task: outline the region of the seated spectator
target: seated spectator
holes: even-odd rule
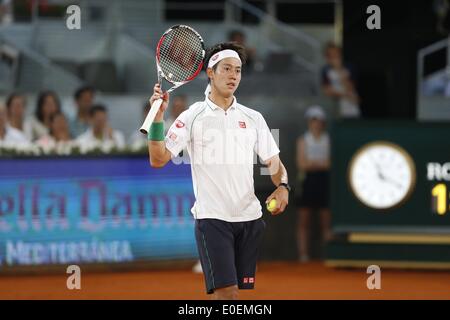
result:
[[[139,130],[135,130],[131,136],[130,139],[130,144],[132,149],[135,150],[139,150],[147,147],[148,140],[147,139],[147,135],[143,134]],[[145,119],[151,107],[149,101],[146,101],[143,106],[142,113],[143,111],[142,118],[143,119]]]
[[[8,96],[6,102],[7,114],[8,118],[8,122],[10,126],[22,132],[26,136],[28,140],[31,140],[31,124],[30,120],[26,120],[25,116],[26,106],[26,100],[24,96],[18,93],[13,93]]]
[[[95,91],[93,87],[88,86],[84,86],[75,91],[74,97],[77,110],[76,117],[70,121],[69,125],[72,136],[76,137],[84,133],[90,127],[89,120],[90,118],[89,111],[92,106],[94,102],[95,95]]]
[[[91,127],[76,139],[81,148],[85,150],[100,148],[105,148],[107,149],[115,147],[122,150],[125,146],[125,142],[123,134],[119,131],[112,129],[108,122],[107,108],[102,105],[94,105],[90,110],[90,119]]]
[[[341,50],[338,46],[333,43],[328,43],[325,49],[325,56],[327,63],[322,69],[322,87],[324,94],[336,100],[339,108],[339,116],[342,118],[357,118],[360,116],[359,97],[356,91],[354,74],[349,66],[343,64]]]
[[[325,127],[326,115],[320,106],[313,106],[308,109],[306,113],[306,117],[308,121],[308,131],[298,139],[297,146],[297,166],[303,177],[301,183],[301,191],[296,193],[296,205],[298,209],[299,220],[297,232],[297,237],[299,253],[299,261],[304,262],[309,260],[311,217],[312,212],[316,210],[319,212],[322,237],[324,242],[331,238],[330,224],[329,195],[330,146],[330,139]]]
[[[50,127],[49,134],[44,136],[37,140],[37,144],[44,147],[48,147],[52,148],[61,143],[71,142],[72,140],[69,129],[67,120],[65,116],[62,112],[57,112],[50,117]]]
[[[183,111],[187,110],[188,107],[187,102],[187,97],[184,95],[178,95],[171,98],[171,104],[169,116],[166,120],[165,123],[165,128],[168,129],[174,122]]]
[[[8,25],[12,24],[13,20],[13,0],[0,0],[0,25]]]
[[[56,113],[61,111],[60,104],[58,96],[54,92],[50,91],[41,92],[38,98],[37,105],[35,112],[35,117],[31,119],[30,123],[30,127],[28,135],[31,137],[30,141],[34,141],[44,136],[49,134],[50,124],[50,119],[52,115]]]
[[[172,98],[171,98],[169,103],[171,104],[169,108],[170,111],[169,116],[164,122],[164,126],[166,133],[170,127],[180,114],[187,109],[187,97],[184,95],[178,95]],[[130,138],[130,142],[132,149],[137,150],[146,147],[148,142],[147,137],[140,132],[136,130]],[[143,120],[146,117],[151,107],[148,101],[143,105]]]
[[[29,141],[24,134],[20,131],[10,126],[7,121],[7,112],[3,105],[0,105],[0,144],[6,144],[15,145],[19,144],[28,145]]]
[[[233,30],[229,32],[228,37],[228,41],[237,43],[245,48],[247,57],[246,59],[245,68],[243,68],[243,72],[253,70],[255,66],[255,62],[257,58],[256,51],[256,49],[248,46],[246,43],[246,38],[245,33],[239,30]]]

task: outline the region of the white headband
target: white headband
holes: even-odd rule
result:
[[[229,49],[225,49],[214,54],[209,60],[208,64],[208,68],[211,68],[216,64],[222,60],[226,58],[235,58],[239,60],[241,63],[241,60],[237,52],[233,50]]]
[[[242,62],[237,52],[233,50],[229,49],[225,49],[214,54],[209,60],[208,64],[208,68],[212,68],[215,65],[222,60],[226,58],[235,58],[239,60],[242,64]],[[205,96],[208,96],[210,92],[211,88],[210,84],[208,84],[205,91]]]

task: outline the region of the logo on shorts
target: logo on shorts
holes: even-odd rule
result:
[[[242,128],[246,128],[246,123],[243,121],[239,121],[239,127]]]
[[[250,284],[254,283],[255,280],[254,277],[244,277],[243,279],[243,283],[246,284]]]
[[[185,125],[182,121],[178,120],[176,120],[175,125],[177,128],[181,128],[185,126]]]

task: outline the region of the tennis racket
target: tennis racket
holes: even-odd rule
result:
[[[202,37],[191,27],[184,25],[176,25],[165,31],[158,43],[156,51],[156,61],[158,80],[159,85],[163,78],[173,86],[165,92],[168,93],[194,79],[202,70],[205,53],[204,43]],[[163,101],[161,98],[154,101],[148,114],[143,124],[139,130],[146,135]]]

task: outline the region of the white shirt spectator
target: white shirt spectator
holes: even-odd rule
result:
[[[114,130],[112,132],[112,139],[105,133],[102,139],[98,139],[94,134],[92,129],[88,129],[85,133],[79,136],[76,140],[82,150],[89,150],[97,148],[101,148],[103,151],[107,151],[113,148],[123,149],[125,146],[125,140],[123,135],[120,131]]]
[[[30,141],[34,141],[40,139],[40,138],[49,134],[49,129],[42,123],[34,117],[30,117],[32,118],[25,120],[24,125],[23,124],[24,129],[23,131],[26,136]]]
[[[6,143],[9,144],[17,144],[28,145],[29,141],[25,135],[19,130],[8,125],[7,125],[5,129],[6,132],[2,140],[1,136],[0,138],[0,142]]]

